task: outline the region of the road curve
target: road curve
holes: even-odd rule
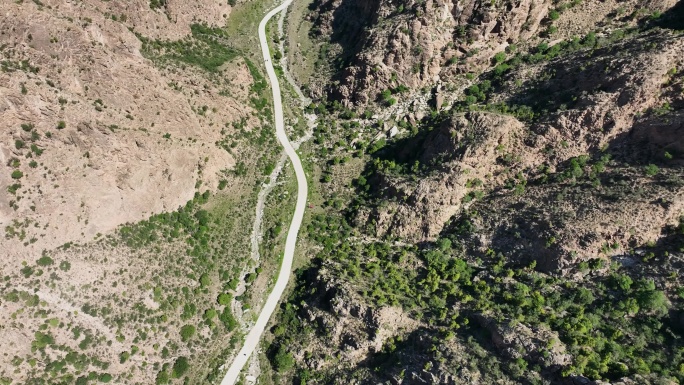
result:
[[[234,385],[249,357],[258,345],[261,336],[266,327],[270,317],[276,308],[289,280],[297,238],[305,210],[308,190],[306,176],[297,153],[289,141],[285,130],[280,85],[273,66],[266,35],[266,25],[272,17],[290,5],[293,0],[288,0],[269,12],[261,21],[258,30],[258,34],[266,69],[272,88],[274,107],[276,135],[294,168],[298,185],[297,201],[293,217],[288,232],[280,271],[275,284],[264,305],[256,322],[247,335],[243,347],[235,358],[220,385]]]

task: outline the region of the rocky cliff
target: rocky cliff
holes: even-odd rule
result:
[[[330,39],[342,62],[334,74],[332,85],[327,91],[331,97],[347,104],[365,105],[379,100],[381,91],[405,86],[413,90],[436,85],[453,83],[460,75],[478,72],[490,66],[496,55],[537,44],[545,39],[556,40],[585,34],[589,32],[634,26],[640,20],[634,12],[662,12],[677,3],[672,0],[656,1],[556,2],[541,0],[522,0],[498,2],[484,1],[433,0],[421,1],[408,0],[394,1],[321,0],[313,4],[314,13],[310,17],[314,24],[314,31],[324,40]]]
[[[553,223],[554,211],[540,207],[526,219],[538,218],[541,227],[531,229],[535,239],[531,244],[544,245],[547,238],[556,237],[567,251],[593,258],[599,254],[603,243],[619,244],[620,250],[657,240],[662,228],[677,222],[682,209],[682,194],[665,181],[681,175],[680,133],[683,125],[679,111],[684,102],[682,98],[682,75],[676,70],[683,65],[684,49],[681,38],[664,33],[631,39],[605,49],[571,55],[536,67],[527,67],[510,73],[502,82],[502,86],[487,99],[487,107],[500,103],[529,105],[542,116],[525,121],[495,112],[452,113],[425,137],[421,145],[412,144],[414,161],[431,171],[414,183],[389,171],[376,173],[372,183],[377,184],[381,199],[395,201],[373,213],[379,234],[389,233],[417,241],[435,239],[440,234],[451,217],[474,204],[473,210],[493,211],[491,232],[498,233],[503,218],[493,209],[499,201],[506,200],[505,206],[524,205],[532,195],[535,202],[543,201],[562,210],[575,213],[569,223]],[[596,185],[582,200],[574,202],[558,202],[559,186],[547,183],[549,178],[566,180],[564,175],[569,175],[562,188],[572,188],[585,175]],[[631,196],[615,179],[617,175],[631,181],[632,187],[642,186],[643,199]],[[648,176],[638,169],[654,163],[664,166],[658,175]],[[630,201],[610,211],[616,199]],[[533,254],[547,254],[536,247]],[[401,152],[395,161],[404,162]],[[608,223],[632,224],[615,226]]]
[[[681,365],[684,249],[684,155],[682,148],[684,93],[682,4],[673,2],[561,1],[451,2],[446,1],[392,2],[316,1],[309,16],[320,39],[330,38],[339,63],[330,82],[320,88],[317,108],[331,115],[318,126],[324,204],[307,229],[312,262],[298,274],[297,285],[274,330],[269,356],[277,380],[322,384],[657,384],[673,384],[684,380],[677,368]],[[364,170],[353,174],[359,162]]]

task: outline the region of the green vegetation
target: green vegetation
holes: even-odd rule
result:
[[[645,171],[646,175],[650,176],[654,176],[658,174],[659,170],[659,169],[656,165],[652,164],[650,164],[645,167]]]
[[[177,358],[173,365],[172,372],[172,377],[175,378],[181,378],[186,373],[189,368],[189,364],[187,358],[185,357],[181,357]]]
[[[549,61],[571,53],[579,53],[577,62],[584,63],[580,70],[585,71],[588,64],[594,62],[593,58],[600,54],[610,54],[621,49],[613,44],[635,35],[643,30],[638,28],[626,30],[615,29],[610,35],[603,37],[598,37],[596,33],[591,32],[583,37],[574,37],[557,43],[551,46],[544,42],[526,52],[518,52],[507,58],[507,54],[500,52],[493,57],[494,68],[481,76],[482,81],[467,89],[463,100],[454,106],[457,111],[487,111],[512,115],[523,121],[534,121],[558,109],[570,108],[576,100],[568,91],[560,92],[558,97],[552,98],[545,97],[548,93],[546,81],[546,77],[525,84],[522,91],[526,97],[516,96],[505,102],[491,103],[489,95],[504,84],[509,73],[522,65],[532,65]],[[608,64],[602,58],[592,65],[597,68],[603,68]],[[667,110],[667,106],[654,109],[650,112],[657,114]]]
[[[198,67],[209,72],[215,72],[225,63],[233,59],[238,55],[236,51],[230,47],[230,41],[231,37],[221,28],[214,28],[199,24],[193,24],[191,27],[192,36],[182,40],[174,41],[150,40],[138,34],[138,38],[142,41],[142,52],[146,57],[163,63],[172,60],[177,61]]]
[[[195,334],[196,330],[195,326],[191,325],[184,325],[180,330],[181,337],[183,341],[187,341],[192,338]]]
[[[465,217],[455,231],[436,242],[421,246],[395,246],[382,242],[363,244],[348,241],[362,235],[361,230],[348,225],[342,216],[317,215],[307,229],[308,237],[324,248],[311,264],[317,269],[324,265],[330,273],[347,281],[364,297],[378,306],[389,305],[400,306],[414,318],[427,322],[435,335],[450,335],[464,341],[481,332],[480,318],[482,314],[497,320],[550,329],[557,333],[573,358],[572,363],[563,368],[563,375],[579,374],[596,379],[616,379],[626,375],[651,372],[681,380],[683,375],[679,370],[684,344],[681,338],[673,338],[668,312],[671,303],[679,308],[684,306],[684,301],[670,297],[651,280],[631,277],[630,271],[617,266],[611,266],[608,273],[577,280],[548,275],[507,259],[503,254],[493,250],[477,258],[469,257],[464,239],[475,231],[469,218]],[[317,284],[306,280],[307,275],[301,275],[298,288],[285,309],[275,333],[277,350],[272,359],[277,371],[289,371],[291,360],[285,351],[295,351],[303,336],[298,331],[303,327],[293,305],[317,294],[309,289]],[[515,369],[496,364],[502,375],[517,379],[533,378],[536,362],[529,356],[522,368]],[[385,366],[401,365],[399,355],[395,359],[391,354],[383,358]],[[442,348],[437,340],[431,353],[421,352],[437,359]],[[586,267],[595,271],[602,266],[601,260],[590,260]],[[485,339],[476,342],[484,350],[495,349]]]
[[[281,347],[276,354],[274,360],[275,367],[278,372],[285,372],[292,369],[294,366],[294,359],[291,353],[288,352],[285,348]]]
[[[381,99],[386,105],[391,106],[395,104],[396,104],[397,100],[391,96],[393,95],[392,90],[388,90],[383,91],[380,96]]]
[[[160,9],[166,7],[167,3],[167,0],[150,0],[149,5],[151,9]]]

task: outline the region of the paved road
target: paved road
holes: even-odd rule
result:
[[[262,20],[259,26],[258,33],[267,72],[272,88],[274,106],[276,135],[293,165],[298,183],[298,192],[296,206],[287,236],[281,268],[275,285],[267,299],[255,324],[247,335],[243,346],[234,360],[220,385],[233,385],[237,380],[242,369],[250,356],[257,346],[270,317],[276,308],[286,287],[289,280],[298,233],[301,225],[306,204],[308,190],[306,177],[300,160],[295,150],[287,137],[284,124],[281,93],[279,82],[272,64],[272,60],[268,46],[265,28],[268,21],[276,14],[289,6],[293,0],[288,0],[268,13]]]

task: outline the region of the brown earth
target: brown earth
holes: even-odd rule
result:
[[[323,90],[320,82],[311,81],[312,91],[319,95],[326,93],[348,105],[364,105],[379,100],[380,92],[403,85],[414,91],[439,84],[452,85],[465,73],[478,73],[489,67],[495,54],[518,48],[533,46],[545,40],[553,41],[574,36],[582,36],[591,31],[611,30],[635,25],[639,18],[657,11],[664,11],[676,4],[675,0],[649,1],[609,1],[561,2],[521,0],[510,2],[439,0],[393,2],[389,1],[319,0],[314,3],[309,17],[313,22],[314,35],[331,39],[326,42],[326,50],[341,57],[345,64],[338,70],[333,70],[333,81],[329,89]],[[549,12],[555,9],[564,10],[556,21],[549,19]],[[549,36],[545,32],[552,23],[558,31]]]
[[[435,240],[450,219],[473,204],[465,196],[479,190],[490,197],[472,208],[478,212],[491,212],[491,218],[483,218],[492,234],[497,234],[508,225],[498,208],[509,207],[513,223],[525,223],[532,238],[530,245],[535,255],[565,255],[555,261],[578,254],[582,257],[597,257],[606,243],[619,244],[615,252],[626,251],[634,246],[657,241],[664,226],[677,224],[684,206],[682,193],[668,184],[668,178],[680,178],[681,144],[682,116],[677,110],[683,103],[681,73],[675,71],[683,65],[684,45],[681,39],[666,33],[626,41],[611,49],[559,59],[535,68],[528,67],[511,75],[509,89],[495,95],[490,102],[527,102],[536,95],[548,95],[550,114],[536,123],[523,123],[514,117],[488,112],[475,112],[453,115],[430,133],[419,146],[404,151],[418,153],[417,161],[433,170],[415,183],[388,175],[374,182],[391,203],[383,205],[371,218],[376,219],[378,234],[391,234],[416,241]],[[602,149],[620,161],[619,169],[601,179],[607,184],[590,196],[578,197],[572,202],[556,202],[560,190],[542,185],[531,185],[523,197],[507,193],[507,183],[538,178],[540,166],[550,172],[562,171],[574,157],[590,154],[600,158]],[[665,161],[667,176],[652,179],[633,168],[653,162],[663,162],[666,151],[672,159]],[[614,178],[625,178],[633,189],[637,186],[642,190],[641,198],[622,189]],[[552,236],[563,246],[563,251],[546,251],[545,245]],[[567,213],[569,220],[560,222],[550,219],[558,217],[556,209]],[[484,250],[496,239],[480,240]],[[544,73],[554,73],[549,80],[537,81]],[[559,106],[563,99],[572,99],[571,105]],[[532,198],[531,212],[522,210]],[[503,243],[520,244],[520,240],[510,239]],[[547,202],[548,208],[540,207],[535,202]],[[614,54],[628,51],[630,55]]]
[[[245,102],[251,77],[243,61],[237,59],[225,66],[225,84],[211,82],[193,68],[166,70],[157,68],[140,54],[141,43],[129,28],[144,35],[177,38],[187,35],[190,21],[222,25],[230,10],[230,6],[170,1],[166,8],[170,18],[160,11],[151,10],[147,2],[120,3],[95,1],[78,4],[49,2],[40,7],[32,2],[6,4],[0,19],[3,60],[9,69],[0,73],[0,118],[4,123],[0,145],[0,162],[4,170],[0,175],[0,188],[4,191],[14,183],[22,184],[15,194],[0,194],[0,226],[24,227],[26,234],[19,239],[5,239],[6,250],[29,251],[54,247],[70,241],[80,242],[108,232],[120,224],[140,220],[154,213],[173,210],[191,199],[199,180],[205,188],[216,189],[221,170],[230,170],[235,162],[232,155],[213,144],[224,137],[221,131],[226,123],[249,117],[251,110]],[[17,159],[24,176],[18,180],[10,179],[12,159]],[[115,21],[105,15],[129,15],[126,22]],[[36,70],[13,70],[23,61]],[[30,149],[31,144],[42,150],[41,156]],[[32,125],[33,131],[22,130],[21,125]],[[199,113],[202,106],[208,106],[206,114]],[[26,143],[17,149],[16,141]]]
[[[169,0],[155,11],[148,1],[100,1],[64,2],[47,0],[22,2],[3,1],[0,13],[0,224],[0,276],[4,277],[0,298],[0,332],[3,336],[0,360],[0,383],[45,383],[60,376],[92,371],[112,374],[115,383],[155,383],[155,377],[181,356],[203,358],[192,364],[198,378],[215,369],[213,359],[230,346],[223,326],[204,322],[202,307],[217,308],[216,296],[225,290],[221,280],[236,277],[248,255],[241,255],[249,237],[240,230],[249,226],[252,212],[241,206],[248,202],[253,185],[252,175],[240,179],[231,173],[238,160],[253,161],[260,155],[238,145],[228,151],[218,143],[251,131],[259,122],[250,103],[253,79],[244,59],[236,57],[211,74],[191,65],[174,62],[161,66],[141,55],[142,44],[138,37],[176,41],[189,36],[192,23],[224,27],[232,10],[226,2]],[[220,268],[232,275],[219,277],[215,268],[209,275],[213,284],[200,290],[197,259],[189,256],[185,239],[163,239],[149,247],[127,247],[114,230],[124,223],[134,223],[161,212],[171,212],[186,204],[199,191],[218,192],[220,180],[225,200],[210,210],[223,218],[224,230],[233,237],[220,236],[225,251]],[[201,309],[181,318],[182,305],[169,306],[164,297],[180,294],[181,287],[194,293],[182,302],[199,304]],[[76,352],[90,363],[81,368],[71,362],[62,372],[49,364],[63,360],[67,352]],[[196,341],[183,341],[178,330],[185,324],[197,325]],[[46,349],[34,349],[38,329],[55,337]],[[52,262],[37,267],[36,260],[49,255]],[[129,360],[120,359],[123,352],[134,352]],[[211,342],[218,335],[220,346]]]

